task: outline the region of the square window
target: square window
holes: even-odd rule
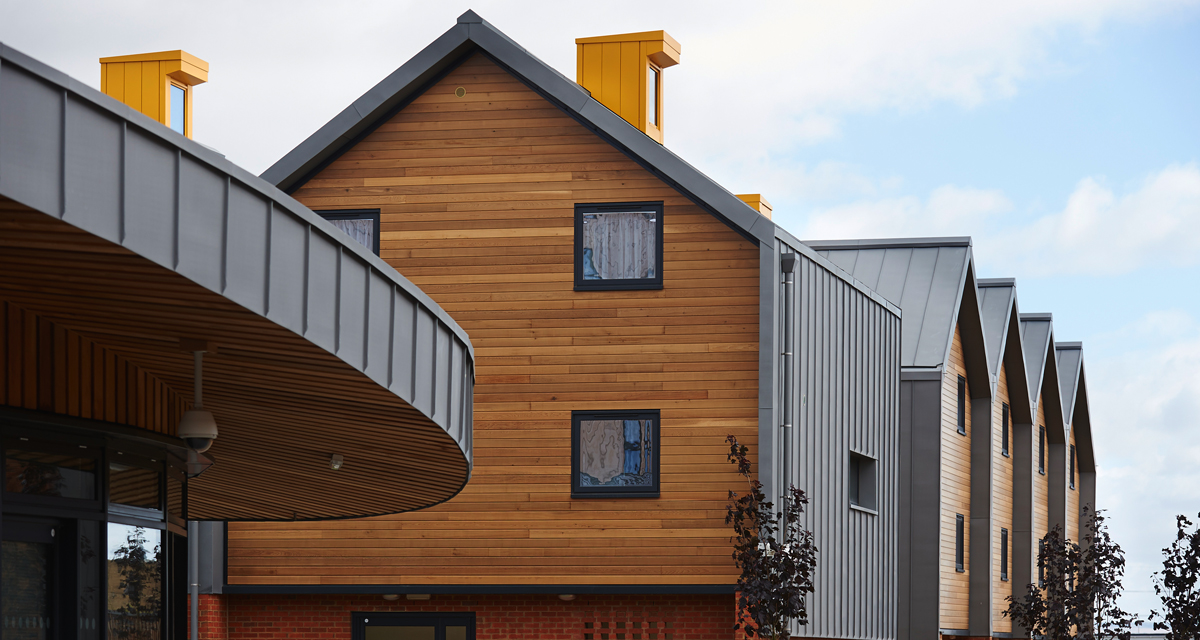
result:
[[[663,204],[659,202],[635,203],[575,205],[575,290],[626,290],[662,288]]]
[[[572,415],[572,497],[659,497],[659,456],[658,449],[660,413],[656,411],[574,411]]]
[[[314,211],[320,216],[348,235],[357,242],[379,256],[380,251],[380,210],[331,210],[329,211]]]
[[[850,505],[873,511],[877,510],[876,495],[876,460],[867,456],[851,451],[849,457],[848,490]]]

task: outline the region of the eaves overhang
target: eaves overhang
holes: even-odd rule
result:
[[[262,178],[290,194],[420,93],[469,54],[480,51],[584,125],[752,242],[772,244],[778,227],[727,190],[596,100],[588,91],[536,57],[472,11],[468,11],[458,18],[457,24],[372,88],[264,172]]]
[[[189,513],[193,519],[302,520],[366,516],[420,509],[448,499],[462,489],[471,471],[471,400],[475,358],[468,336],[437,304],[389,265],[280,190],[209,150],[92,88],[0,43],[0,298],[114,350],[164,382],[172,394],[191,398],[193,344],[212,344],[205,361],[204,401],[221,428],[211,453],[217,464],[189,483]],[[345,458],[341,470],[329,468],[333,453]]]

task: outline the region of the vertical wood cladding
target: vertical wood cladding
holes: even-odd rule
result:
[[[956,323],[950,355],[943,380],[942,403],[941,496],[942,508],[941,519],[940,588],[939,619],[941,628],[964,629],[968,628],[969,578],[966,571],[956,571],[956,515],[961,514],[965,520],[963,547],[963,568],[970,567],[970,489],[971,457],[970,444],[972,435],[970,388],[966,386],[965,412],[966,435],[958,433],[958,379],[967,377],[960,330]]]
[[[361,520],[296,524],[231,524],[229,528],[229,581],[238,584],[597,584],[731,583],[736,579],[723,515],[728,491],[744,487],[726,459],[725,435],[733,434],[754,449],[758,431],[759,249],[648,172],[483,56],[476,55],[447,75],[299,189],[294,196],[312,209],[378,208],[381,212],[381,256],[428,294],[468,332],[476,351],[473,477],[462,493],[447,503],[419,512]],[[571,410],[656,409],[661,410],[661,499],[570,499]],[[664,201],[664,285],[661,291],[573,291],[573,208],[576,203]]]
[[[1078,457],[1075,461],[1075,488],[1070,487],[1071,478],[1069,474],[1066,479],[1067,485],[1066,535],[1070,540],[1079,541],[1081,533],[1080,528],[1080,486]],[[1075,430],[1069,425],[1069,445],[1072,447],[1076,446]],[[1070,461],[1068,460],[1068,475],[1070,470]],[[1068,448],[1067,455],[1069,456],[1072,449]]]
[[[795,443],[794,484],[807,492],[811,502],[804,517],[819,550],[815,593],[809,597],[810,625],[793,630],[795,636],[818,638],[896,638],[899,448],[899,395],[900,319],[825,268],[800,253],[798,260],[793,311],[796,350],[793,372]],[[847,483],[850,451],[876,460],[877,507],[873,513],[850,508]]]
[[[1012,561],[1014,472],[1013,459],[1013,432],[1011,412],[1009,418],[1009,456],[1003,455],[1003,404],[1010,404],[1006,367],[1002,363],[999,374],[996,397],[993,404],[993,494],[992,527],[993,588],[992,592],[993,610],[993,631],[1007,633],[1012,631],[1011,619],[1002,614],[1008,605],[1005,599],[1013,593]],[[1009,531],[1008,564],[1008,581],[1001,580],[1001,528]]]
[[[184,400],[161,380],[114,351],[84,336],[9,302],[0,300],[0,383],[0,405],[97,420],[137,427],[164,434],[173,434],[186,407]]]
[[[1045,473],[1039,473],[1039,428],[1044,428],[1046,424],[1043,399],[1044,395],[1039,393],[1037,405],[1036,421],[1033,426],[1032,449],[1031,457],[1034,482],[1034,508],[1033,529],[1035,537],[1035,542],[1045,537],[1049,531],[1049,497],[1050,449],[1049,436],[1047,431],[1045,447]],[[1036,559],[1037,548],[1035,545],[1033,558],[1036,578]]]

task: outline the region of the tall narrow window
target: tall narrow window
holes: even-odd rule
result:
[[[1001,544],[1000,559],[1001,563],[1000,574],[1002,581],[1008,581],[1008,564],[1009,549],[1008,530],[1002,527],[1001,532]]]
[[[647,95],[648,99],[647,110],[647,117],[650,123],[657,127],[659,126],[659,112],[661,101],[661,74],[660,70],[653,65],[649,65],[647,73]]]
[[[663,202],[643,202],[636,203],[577,205],[575,211],[575,290],[656,289],[662,289]]]
[[[1076,449],[1075,445],[1070,445],[1069,475],[1069,483],[1070,489],[1074,490],[1076,487],[1075,479],[1076,457]]]
[[[1045,474],[1045,426],[1039,426],[1039,440],[1038,461],[1039,473]]]
[[[956,572],[965,572],[964,556],[965,536],[964,528],[965,524],[963,514],[956,514],[956,531],[955,554]]]
[[[957,388],[958,392],[957,403],[957,429],[959,434],[966,435],[966,379],[960,375],[957,380]]]
[[[572,415],[572,497],[659,497],[659,411],[574,411]]]
[[[169,100],[170,104],[170,128],[181,134],[185,134],[186,110],[186,93],[185,89],[172,83],[170,86]]]
[[[1044,562],[1045,550],[1045,539],[1040,539],[1038,547],[1038,588],[1044,588],[1045,568]]]
[[[1009,437],[1010,409],[1008,403],[1002,403],[1002,455],[1006,457],[1010,457],[1010,442]]]
[[[380,212],[377,208],[372,210],[344,210],[314,211],[360,244],[377,255],[380,253]]]

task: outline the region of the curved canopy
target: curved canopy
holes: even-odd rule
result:
[[[322,519],[390,513],[426,507],[452,497],[470,475],[473,354],[467,335],[428,297],[379,258],[277,189],[207,149],[100,93],[0,43],[0,299],[113,351],[163,382],[171,397],[192,398],[192,349],[199,340],[216,346],[204,359],[204,406],[216,416],[221,432],[209,453],[217,463],[189,484],[189,512],[192,519]],[[83,409],[25,406],[88,418]],[[329,468],[334,453],[345,459],[339,470]],[[165,435],[173,437],[174,422],[163,421]]]

